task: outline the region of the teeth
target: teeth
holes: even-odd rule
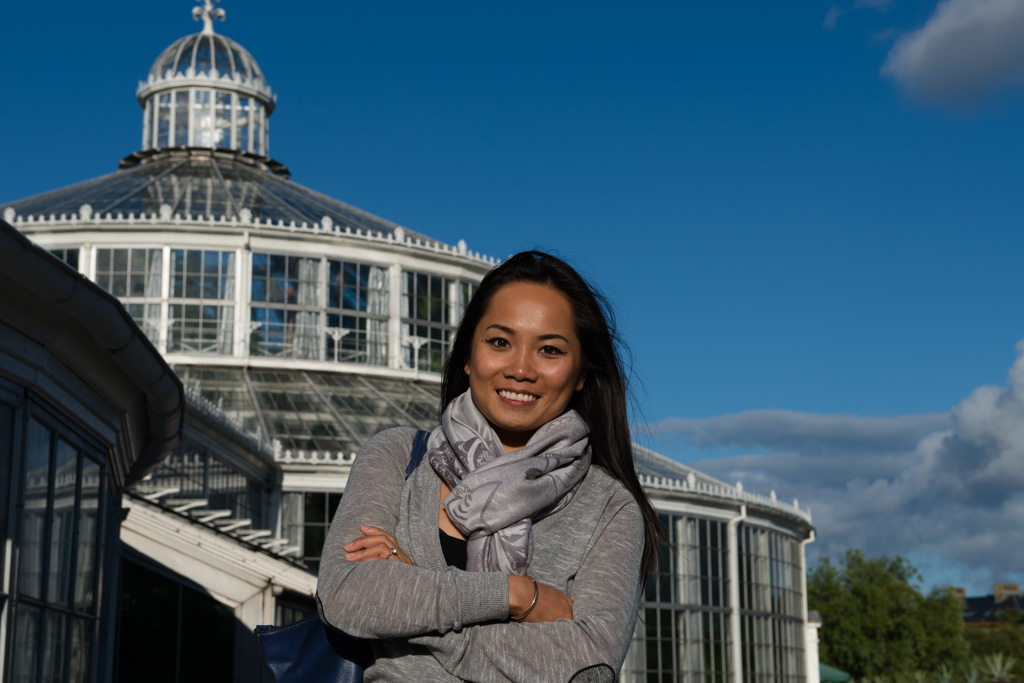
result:
[[[527,394],[511,392],[506,390],[500,390],[499,395],[504,398],[522,402],[531,402],[537,399],[537,396]]]

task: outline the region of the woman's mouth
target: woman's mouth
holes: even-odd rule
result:
[[[508,400],[527,403],[535,401],[539,397],[535,395],[515,392],[507,390],[498,390],[498,395],[503,398]]]

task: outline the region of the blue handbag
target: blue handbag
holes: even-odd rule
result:
[[[295,623],[280,627],[259,625],[254,629],[264,663],[277,683],[283,683],[305,681],[314,682],[360,683],[363,679],[363,670],[371,655],[368,642],[354,638],[334,629],[328,629],[316,613]]]
[[[282,627],[258,625],[254,630],[264,664],[276,683],[362,683],[364,668],[373,659],[369,641],[356,638],[324,624],[317,613],[296,622]],[[429,433],[420,429],[416,436],[406,474],[406,480],[420,463],[426,450]]]

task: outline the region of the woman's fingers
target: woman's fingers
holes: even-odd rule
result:
[[[410,565],[414,564],[411,559],[402,552],[393,536],[376,527],[362,526],[361,530],[365,535],[355,539],[344,546],[347,561],[371,561],[385,559],[395,559]]]

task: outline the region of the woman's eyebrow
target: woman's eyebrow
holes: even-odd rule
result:
[[[515,331],[511,328],[497,323],[493,323],[484,329],[487,330],[495,328],[510,335],[516,335]],[[563,341],[569,343],[568,339],[563,335],[556,333],[549,333],[537,337],[537,339],[542,340],[558,339]]]

